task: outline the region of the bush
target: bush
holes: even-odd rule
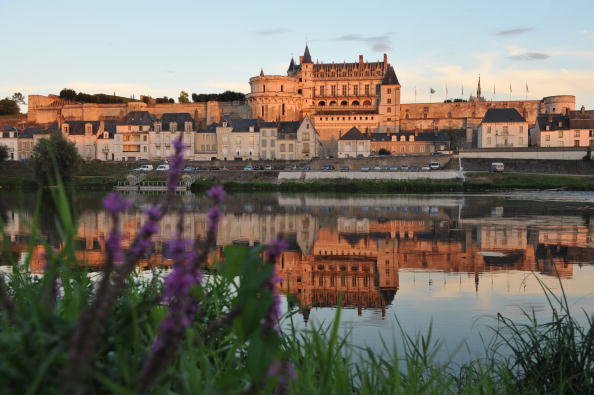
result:
[[[57,170],[64,182],[69,182],[73,180],[80,167],[82,160],[74,143],[68,141],[62,136],[60,132],[53,132],[48,139],[42,139],[34,146],[31,158],[31,164],[33,171],[33,176],[39,185],[55,185],[56,181],[53,163],[57,166]]]
[[[379,152],[378,150],[378,155],[385,156],[392,154],[390,152],[390,151],[384,148],[380,148]]]

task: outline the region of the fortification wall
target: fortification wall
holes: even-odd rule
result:
[[[425,130],[463,129],[467,127],[476,128],[480,123],[486,112],[490,108],[514,108],[527,119],[529,125],[534,125],[537,117],[542,107],[540,100],[527,100],[523,101],[496,101],[474,102],[444,103],[429,103],[401,104],[400,119],[400,129],[405,131],[418,129]]]
[[[201,126],[214,122],[220,122],[222,115],[228,115],[235,118],[248,118],[250,113],[248,104],[244,102],[217,102],[181,103],[147,104],[143,102],[135,102],[108,104],[86,103],[68,103],[55,96],[29,95],[29,102],[28,121],[41,124],[49,123],[58,121],[61,115],[66,120],[87,120],[91,121],[105,119],[117,119],[121,118],[131,111],[146,110],[158,118],[165,113],[175,113],[186,112],[192,115]]]

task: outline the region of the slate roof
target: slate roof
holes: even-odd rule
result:
[[[287,72],[291,72],[294,71],[295,67],[295,63],[293,58],[291,58],[290,64],[287,70]]]
[[[585,110],[581,111],[571,111],[569,114],[569,125],[571,129],[594,129],[594,111],[590,110]]]
[[[536,121],[538,125],[540,131],[548,131],[565,130],[569,129],[569,119],[567,116],[560,114],[551,114],[550,119],[548,114],[542,114],[538,116]],[[547,130],[547,126],[550,128]]]
[[[216,133],[216,128],[223,126],[219,123],[215,123],[212,123],[204,128],[197,130],[197,133]]]
[[[369,137],[363,133],[359,131],[359,129],[355,127],[353,127],[342,136],[338,139],[341,140],[369,140]]]
[[[160,121],[161,121],[163,131],[169,131],[170,123],[173,122],[177,123],[177,130],[179,131],[184,130],[185,122],[192,122],[192,131],[195,125],[194,120],[189,113],[164,113],[161,117]]]
[[[125,115],[123,120],[118,123],[121,125],[137,125],[148,126],[152,125],[155,119],[154,116],[147,111],[132,111]]]
[[[259,132],[260,124],[261,123],[259,119],[230,119],[226,118],[227,123],[228,121],[228,126],[232,128],[232,132],[236,133],[243,132],[249,132],[250,127],[254,127],[254,132]]]
[[[306,45],[303,57],[303,62],[301,63],[313,63],[312,60],[308,46]]]
[[[526,122],[526,121],[515,108],[491,108],[487,110],[487,111],[482,121],[484,123],[499,123],[522,122]]]
[[[90,123],[92,126],[92,134],[96,134],[99,128],[100,121],[66,121],[63,122],[69,126],[69,135],[85,135],[85,125]]]
[[[382,80],[381,84],[384,85],[400,85],[393,67],[390,65],[387,70]]]

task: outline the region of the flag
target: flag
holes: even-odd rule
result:
[[[433,94],[437,92],[432,88],[430,88],[430,94]]]
[[[529,88],[527,82],[526,83],[526,93],[529,93]]]
[[[512,92],[512,87],[511,82],[509,87],[510,95]]]
[[[461,94],[463,98],[464,95],[464,90],[463,85],[461,87],[462,93]]]
[[[447,97],[448,95],[448,90],[447,83],[445,88],[446,94]]]

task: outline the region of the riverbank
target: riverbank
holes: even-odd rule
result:
[[[252,181],[238,181],[247,178],[244,174],[239,177],[227,177],[216,174],[209,175],[194,182],[191,187],[191,191],[198,192],[203,191],[213,185],[222,183],[228,191],[243,192],[331,192],[358,193],[403,193],[426,192],[480,192],[498,190],[529,189],[544,190],[555,189],[573,191],[594,191],[594,176],[544,175],[524,174],[520,173],[498,174],[482,172],[465,173],[465,180],[405,180],[401,181],[381,180],[355,180],[333,179],[306,182],[298,181],[290,181],[280,182],[273,176],[265,176],[256,178]],[[75,188],[81,190],[109,191],[126,178],[119,176],[80,176],[75,178]],[[30,177],[0,176],[0,188],[7,190],[35,190],[37,186],[34,180]],[[162,180],[162,177],[154,178],[150,179]]]

